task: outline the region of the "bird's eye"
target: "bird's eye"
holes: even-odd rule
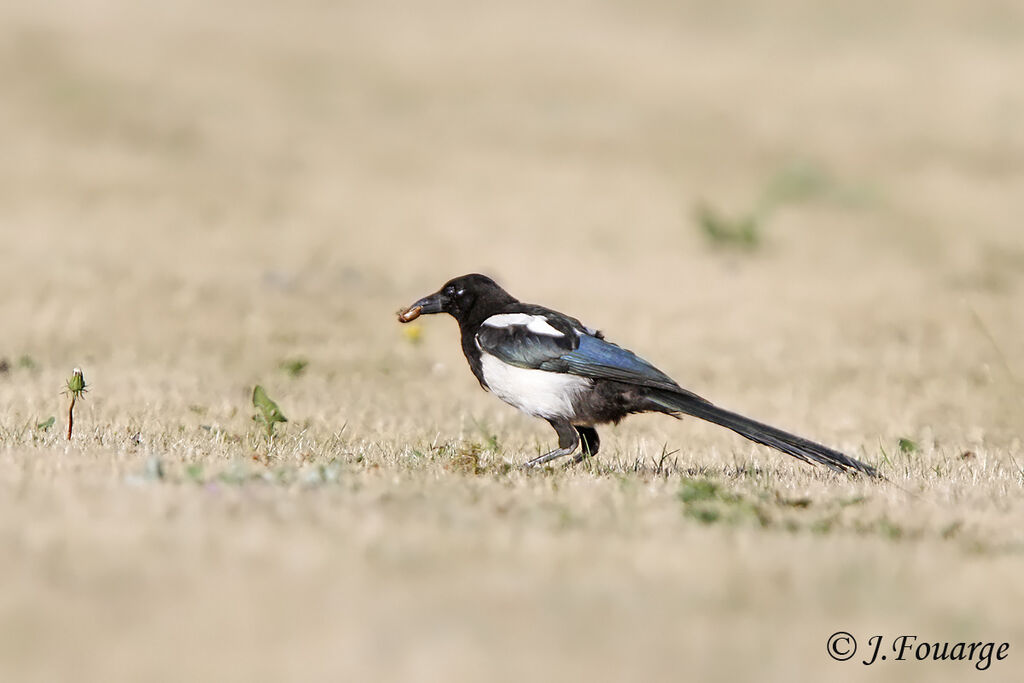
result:
[[[455,289],[453,286],[449,286],[444,289],[444,294],[449,297],[454,297],[456,294]]]

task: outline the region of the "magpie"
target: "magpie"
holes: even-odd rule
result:
[[[811,464],[816,463],[837,471],[859,472],[878,478],[875,468],[825,446],[724,409],[683,388],[663,372],[630,351],[605,340],[603,333],[572,317],[539,305],[520,302],[485,275],[471,274],[449,280],[438,292],[426,296],[399,312],[399,322],[408,323],[423,314],[449,313],[459,323],[462,350],[480,386],[521,411],[549,422],[557,434],[558,447],[525,463],[530,468],[583,450],[573,458],[573,463],[597,454],[600,444],[595,425],[618,422],[630,413],[657,412],[677,417],[689,415],[723,426],[752,441],[773,448]]]

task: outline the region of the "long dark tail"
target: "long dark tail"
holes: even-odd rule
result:
[[[882,477],[875,468],[825,446],[721,408],[698,397],[654,388],[647,396],[655,405],[672,413],[684,413],[725,427],[754,442],[771,447],[806,462],[824,465],[835,471],[856,471],[875,477]]]

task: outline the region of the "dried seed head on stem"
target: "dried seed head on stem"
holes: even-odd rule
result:
[[[66,390],[64,393],[70,395],[71,399],[68,411],[68,424],[67,439],[71,441],[73,430],[73,413],[76,402],[79,396],[84,396],[87,390],[87,386],[85,382],[83,373],[80,368],[75,368],[72,375],[66,382]]]

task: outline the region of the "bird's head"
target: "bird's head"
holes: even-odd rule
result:
[[[422,298],[398,313],[399,322],[407,323],[424,314],[449,313],[462,324],[470,322],[479,317],[481,321],[502,305],[517,301],[490,278],[479,274],[471,274],[451,279],[436,292]]]

